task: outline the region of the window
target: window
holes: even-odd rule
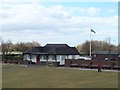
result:
[[[96,54],[94,54],[94,57],[96,57]]]
[[[68,55],[68,59],[72,59],[72,55]]]
[[[25,56],[24,54],[24,60],[30,60],[30,55],[26,54]]]
[[[53,55],[51,55],[47,57],[49,58],[47,59],[51,60],[55,60],[55,56]]]
[[[75,59],[75,55],[72,55],[72,59]]]
[[[59,55],[57,55],[57,60],[61,60],[61,56]]]
[[[42,60],[47,60],[47,56],[44,55],[40,57],[42,57]]]
[[[117,56],[120,57],[120,55]]]
[[[63,55],[62,57],[61,55],[61,60],[65,60],[66,57]]]

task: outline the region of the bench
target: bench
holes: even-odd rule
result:
[[[78,67],[80,65],[78,64],[74,64],[76,63],[72,64],[71,63],[70,67]]]
[[[90,66],[87,64],[81,64],[80,67],[84,68],[88,68]]]
[[[112,68],[111,65],[102,65],[102,68],[105,69],[111,69]]]
[[[90,66],[92,67],[89,68],[98,68],[98,65],[94,65],[96,64]]]

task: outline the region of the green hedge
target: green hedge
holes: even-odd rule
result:
[[[17,55],[11,54],[9,55],[5,55],[4,54],[3,59],[8,60],[22,60],[23,58],[23,56],[22,55],[18,55],[17,53]]]

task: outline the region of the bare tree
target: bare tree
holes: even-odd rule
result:
[[[97,51],[117,51],[118,47],[110,43],[111,38],[110,40],[109,38],[109,42],[105,41],[99,41],[95,40],[97,41],[92,41],[91,43],[92,45],[92,52]],[[87,41],[81,44],[76,47],[79,52],[84,52],[85,54],[89,54],[90,45],[89,47],[90,43],[89,41]]]
[[[11,48],[12,42],[9,40],[6,42],[5,43],[2,39],[1,46],[3,55],[4,54],[9,54],[11,52]]]

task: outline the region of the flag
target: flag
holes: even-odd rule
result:
[[[91,32],[96,33],[92,28],[91,31]]]

